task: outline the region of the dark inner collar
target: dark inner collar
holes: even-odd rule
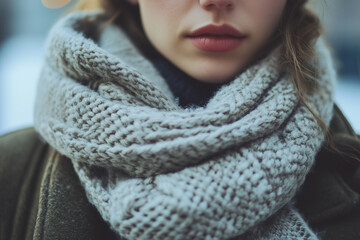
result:
[[[206,105],[211,98],[222,85],[223,84],[214,84],[202,82],[190,76],[182,71],[169,61],[162,56],[157,55],[150,60],[154,66],[159,72],[166,81],[170,89],[178,101],[179,105],[184,108],[195,107],[202,107]]]

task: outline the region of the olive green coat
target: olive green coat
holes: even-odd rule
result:
[[[0,137],[0,240],[13,240],[28,239],[45,240],[67,239],[71,240],[120,239],[103,220],[95,208],[88,202],[84,191],[72,167],[71,161],[54,150],[41,140],[39,136],[32,128],[28,128],[4,135]],[[331,124],[331,129],[335,146],[340,150],[347,153],[346,156],[339,153],[332,152],[324,148],[318,154],[315,165],[297,196],[296,206],[314,230],[324,240],[360,240],[360,164],[356,159],[360,159],[360,141],[338,108],[335,106],[335,114]]]

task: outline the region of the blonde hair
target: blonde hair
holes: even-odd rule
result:
[[[282,57],[283,63],[290,72],[300,100],[309,110],[314,115],[323,131],[326,132],[327,128],[325,124],[317,114],[307,105],[306,100],[309,93],[317,90],[317,84],[316,82],[318,73],[311,64],[311,60],[316,57],[314,45],[316,40],[322,34],[322,28],[319,17],[316,15],[306,7],[308,0],[293,0],[291,1],[287,1],[287,5],[283,15],[283,19],[280,24],[279,33],[282,45]]]

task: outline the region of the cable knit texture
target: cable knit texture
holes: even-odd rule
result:
[[[87,13],[77,12],[64,18],[53,28],[48,41],[45,62],[39,83],[35,111],[35,127],[44,139],[62,154],[70,158],[91,202],[114,230],[127,239],[145,240],[262,239],[318,239],[291,205],[291,201],[304,180],[324,139],[322,132],[314,117],[298,100],[294,86],[288,74],[279,70],[279,50],[274,50],[270,55],[254,64],[229,83],[221,87],[203,107],[185,109],[179,106],[165,81],[148,60],[139,53],[120,28],[110,25],[96,41],[89,38],[103,19],[101,13]],[[319,72],[319,91],[309,96],[309,104],[327,125],[332,117],[332,92],[335,75],[328,51],[320,40],[316,43],[317,57],[314,61]]]

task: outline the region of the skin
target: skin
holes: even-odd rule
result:
[[[191,76],[198,80],[210,83],[224,83],[229,81],[244,70],[256,57],[263,48],[269,43],[277,28],[286,4],[286,0],[129,0],[134,4],[139,4],[141,18],[144,30],[147,37],[154,47],[164,56],[182,70]],[[188,38],[189,33],[199,28],[211,24],[218,25],[229,24],[244,34],[246,37],[237,49],[226,52],[208,52],[195,47]]]
[[[70,0],[42,0],[43,5],[48,8],[60,8],[66,5],[72,1]]]

